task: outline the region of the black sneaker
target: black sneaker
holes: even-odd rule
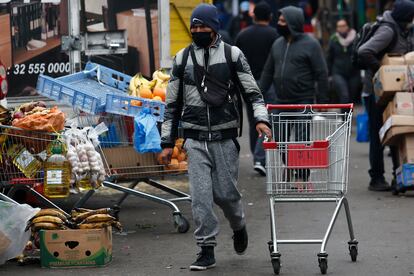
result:
[[[215,267],[216,265],[214,254],[214,247],[212,246],[203,246],[202,248],[201,246],[201,251],[198,255],[197,260],[190,266],[190,270],[195,271],[202,271],[211,268]]]
[[[261,176],[266,176],[266,170],[264,166],[259,162],[256,162],[254,165],[254,170],[258,172]]]
[[[246,229],[246,227],[244,227],[240,230],[236,231],[234,231],[233,239],[234,245],[234,249],[238,255],[242,255],[245,253],[248,246],[248,235]]]
[[[389,183],[383,178],[374,178],[376,179],[371,179],[368,189],[371,191],[390,191],[391,189],[391,187]]]

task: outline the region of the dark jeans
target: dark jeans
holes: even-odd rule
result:
[[[382,125],[382,114],[385,108],[386,107],[379,107],[376,103],[375,97],[372,93],[369,97],[364,97],[364,101],[367,112],[368,113],[369,127],[370,142],[369,147],[369,155],[370,167],[369,174],[372,179],[380,179],[384,177],[384,158],[383,153],[384,147],[381,143],[379,135],[379,131]],[[395,170],[399,167],[398,148],[395,146],[390,146],[391,154],[393,165],[393,174],[395,178]]]
[[[339,103],[348,103],[357,101],[359,97],[359,89],[361,85],[361,79],[358,73],[348,78],[345,77],[341,75],[335,74],[332,77],[333,85],[335,90],[338,95],[339,99]]]
[[[274,138],[276,142],[301,142],[306,144],[310,141],[310,137],[311,123],[309,116],[299,116],[293,115],[280,115],[275,117],[274,126]],[[292,181],[299,178],[304,181],[308,180],[310,173],[310,169],[288,169],[287,171],[288,177],[287,181]],[[286,163],[286,157],[287,147],[283,145],[281,149],[282,153],[282,160],[285,165]],[[277,110],[273,112],[278,115],[282,112],[288,114],[288,112],[281,110]],[[299,113],[304,110],[295,110],[291,112]],[[294,133],[293,138],[292,135],[292,129]],[[282,123],[279,123],[281,119]]]
[[[250,103],[246,103],[246,109],[249,122],[249,137],[250,149],[253,156],[254,163],[259,162],[264,166],[265,164],[265,153],[262,145],[263,141],[263,138],[259,138],[257,132],[254,118],[254,114],[252,106]]]

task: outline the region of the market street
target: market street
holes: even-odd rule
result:
[[[265,192],[264,178],[258,177],[251,167],[251,159],[248,151],[247,134],[241,140],[242,148],[240,170],[240,189],[243,195],[247,218],[250,243],[247,255],[237,256],[233,251],[231,237],[232,233],[221,212],[217,212],[222,223],[221,232],[218,238],[218,246],[216,251],[217,267],[207,272],[190,272],[188,267],[198,252],[192,236],[193,226],[187,234],[177,234],[173,228],[171,212],[166,207],[143,200],[130,197],[123,203],[119,221],[124,225],[126,233],[113,235],[113,260],[106,268],[60,269],[41,269],[38,264],[21,267],[12,262],[0,267],[0,275],[70,275],[75,273],[79,275],[226,275],[273,275],[267,245],[269,238],[269,217],[268,198]],[[327,248],[328,256],[328,275],[414,275],[414,265],[412,261],[414,245],[411,241],[414,225],[412,210],[413,193],[408,192],[405,196],[395,197],[390,192],[382,193],[369,192],[367,188],[369,179],[367,174],[368,144],[357,144],[353,135],[351,142],[351,149],[349,198],[356,236],[359,241],[359,253],[357,263],[352,263],[348,251],[348,236],[345,216],[342,209]],[[321,238],[334,207],[331,203],[292,204],[288,203],[278,207],[279,218],[278,222],[279,238]],[[282,275],[321,275],[317,262],[318,245],[286,245],[281,247]],[[101,195],[94,197],[88,202],[86,207],[95,208],[111,206],[119,197],[119,193],[111,196]],[[191,219],[190,209],[187,202],[180,205],[184,214]],[[76,199],[72,197],[66,205],[73,204]],[[391,167],[390,160],[386,158],[387,169]]]

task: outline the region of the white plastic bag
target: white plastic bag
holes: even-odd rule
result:
[[[25,231],[26,225],[31,218],[40,211],[40,208],[33,208],[26,204],[17,204],[0,200],[0,265],[5,263],[6,261],[15,257],[21,254],[30,238],[30,231]]]

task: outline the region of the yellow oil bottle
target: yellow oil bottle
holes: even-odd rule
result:
[[[34,178],[41,168],[41,162],[21,144],[15,144],[10,147],[7,152],[8,157],[12,159],[13,164],[28,178]]]
[[[46,160],[45,164],[44,173],[44,194],[49,198],[64,198],[69,196],[70,189],[70,185],[71,171],[70,164],[64,155],[64,151],[63,144],[59,142],[53,142],[51,149],[51,153],[50,157]]]
[[[85,177],[80,180],[77,184],[80,191],[90,190],[94,189],[93,188],[90,181],[90,176],[88,173]]]

